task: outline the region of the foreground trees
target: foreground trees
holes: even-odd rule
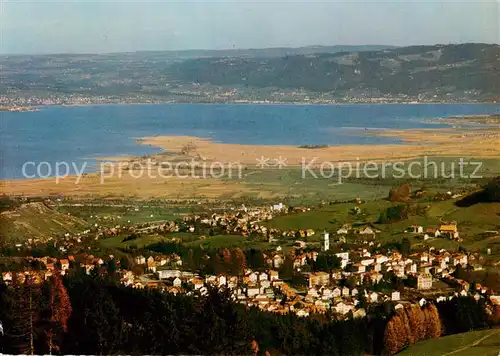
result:
[[[0,286],[0,317],[5,335],[0,339],[2,352],[16,354],[237,354],[251,355],[278,354],[297,355],[304,354],[333,355],[392,354],[419,340],[438,337],[443,329],[449,333],[487,326],[483,306],[470,298],[457,298],[437,306],[430,304],[423,308],[414,306],[395,311],[391,303],[368,307],[367,318],[337,321],[329,315],[313,315],[308,318],[298,317],[294,314],[274,314],[246,307],[233,301],[228,290],[209,289],[206,296],[172,295],[149,289],[140,290],[124,287],[97,275],[92,277],[82,274],[63,280],[58,275],[43,284],[27,283],[8,287]]]
[[[384,337],[385,347],[388,354],[392,355],[417,342],[430,338],[437,338],[441,335],[442,327],[440,318],[435,304],[427,304],[423,309],[416,305],[410,305],[397,311],[387,324]]]

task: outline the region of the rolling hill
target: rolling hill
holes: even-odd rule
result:
[[[86,228],[87,224],[86,222],[70,215],[60,213],[48,207],[44,204],[40,202],[21,204],[20,206],[13,209],[2,211],[0,214],[0,245],[4,242],[19,242],[24,241],[28,238],[44,240],[68,232],[75,232],[80,231]]]
[[[337,100],[362,102],[375,97],[395,101],[460,101],[500,101],[500,46],[493,44],[459,44],[403,47],[371,46],[315,46],[296,48],[274,48],[239,50],[161,52],[163,51],[99,54],[63,54],[28,56],[0,56],[1,75],[0,94],[14,102],[45,105],[45,99],[50,98],[49,102],[63,104],[74,103],[74,97],[90,103],[120,102],[219,102],[268,100],[285,102],[304,101],[305,96],[312,100],[331,102]],[[236,94],[227,97],[226,92]],[[30,99],[23,102],[22,96]]]
[[[209,58],[190,60],[174,64],[168,71],[178,80],[217,85],[239,85],[255,87],[299,88],[321,92],[359,92],[368,95],[391,94],[430,94],[439,96],[457,92],[476,91],[484,95],[500,96],[500,46],[485,44],[461,44],[454,45],[416,46],[370,51],[363,51],[284,56],[279,58]]]

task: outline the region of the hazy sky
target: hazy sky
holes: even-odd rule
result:
[[[401,45],[476,42],[500,43],[500,22],[499,3],[495,1],[483,2],[476,1],[462,2],[441,0],[413,1],[406,0],[378,1],[324,1],[320,2],[292,1],[179,1],[158,0],[154,1],[73,0],[55,1],[33,0],[0,0],[0,53],[111,52],[145,50],[255,48],[263,47],[347,44],[382,44]]]

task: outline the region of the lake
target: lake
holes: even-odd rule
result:
[[[160,105],[113,105],[70,107],[45,107],[37,112],[0,112],[0,179],[23,178],[22,167],[25,162],[48,162],[51,166],[60,161],[73,162],[79,165],[84,161],[91,163],[85,171],[93,171],[96,157],[137,156],[158,153],[160,149],[137,144],[136,138],[157,135],[183,135],[208,137],[220,142],[231,143],[275,145],[328,145],[398,143],[397,139],[385,138],[365,135],[366,130],[379,129],[439,128],[448,126],[425,122],[426,119],[434,119],[458,115],[487,114],[500,113],[500,104],[428,104],[346,105],[328,106],[300,105],[200,104],[164,104]]]

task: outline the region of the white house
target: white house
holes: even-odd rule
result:
[[[272,262],[272,264],[274,268],[280,268],[280,267],[283,263],[283,259],[281,255],[277,254],[273,257]]]
[[[348,262],[349,258],[349,252],[339,252],[341,253],[337,253],[334,255],[342,260],[347,260]]]
[[[380,254],[378,254],[374,256],[375,258],[376,263],[382,264],[383,263],[387,262],[389,260],[387,256]]]
[[[259,287],[255,286],[249,286],[247,289],[247,293],[246,293],[248,297],[252,297],[257,295],[261,292],[260,291]]]
[[[348,313],[355,308],[353,307],[355,306],[341,302],[334,307],[337,313],[344,315]]]
[[[343,227],[345,226],[342,227],[335,232],[339,235],[343,235],[348,234],[349,230],[348,231],[347,227]]]
[[[219,286],[222,286],[227,284],[227,277],[224,275],[218,275],[217,277],[217,281]]]
[[[345,287],[343,288],[342,289],[342,296],[349,296],[350,293],[349,288]]]
[[[400,299],[400,292],[398,291],[393,291],[391,294],[391,301],[399,301]]]
[[[173,286],[176,287],[181,287],[182,283],[181,279],[178,277],[176,277],[173,281]]]
[[[341,295],[341,289],[337,287],[337,288],[334,289],[332,293],[332,296],[335,297],[340,297]]]
[[[146,262],[146,258],[144,256],[140,255],[135,258],[135,263],[138,264],[145,264]]]
[[[376,261],[373,259],[363,259],[365,260],[361,260],[360,263],[365,266],[368,266],[374,263]]]
[[[359,229],[359,234],[366,235],[375,235],[375,231],[370,226],[366,226]]]
[[[181,276],[181,271],[179,270],[175,270],[166,269],[162,270],[157,270],[158,278],[161,279],[165,279],[179,277]]]

